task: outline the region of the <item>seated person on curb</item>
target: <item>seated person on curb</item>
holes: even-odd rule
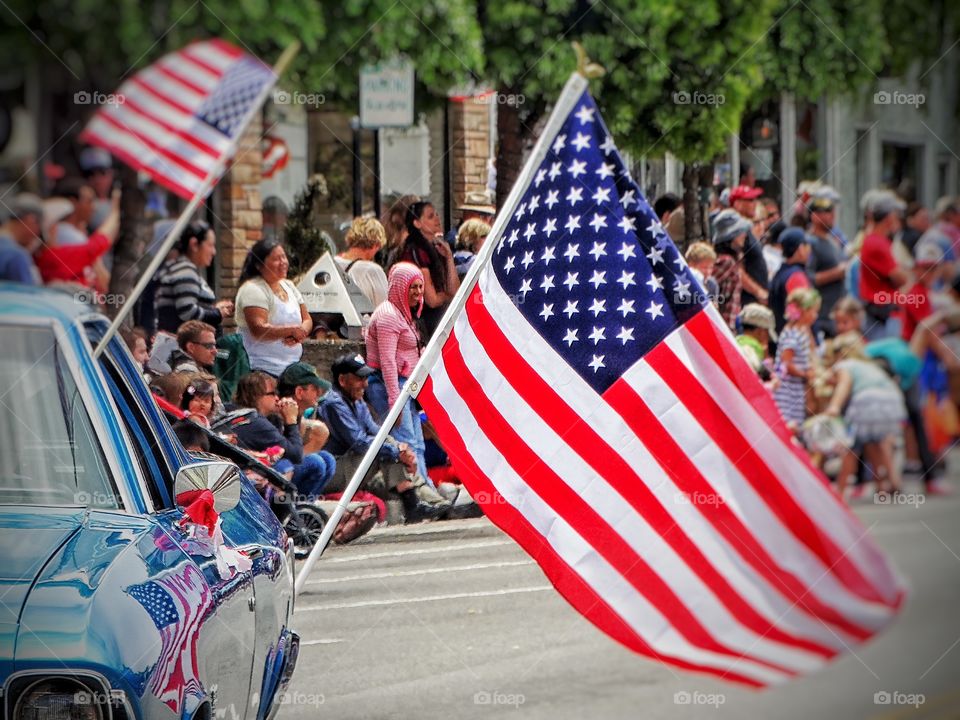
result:
[[[329,479],[330,470],[325,459],[313,454],[305,454],[298,421],[299,407],[292,398],[278,399],[276,379],[263,371],[255,371],[240,379],[236,395],[237,408],[252,408],[255,412],[232,423],[229,429],[235,433],[240,447],[263,453],[274,446],[283,449],[283,455],[276,464],[276,470],[286,473],[292,471],[292,481],[307,500],[315,498]]]
[[[178,347],[171,356],[170,363],[173,372],[202,372],[212,373],[217,354],[215,328],[207,323],[197,320],[190,320],[183,323],[179,328],[176,335]]]
[[[374,439],[379,429],[363,399],[368,377],[373,371],[360,355],[343,355],[336,359],[331,368],[334,385],[320,404],[321,414],[331,433],[326,447],[337,459],[337,469],[327,491],[340,492],[344,490]],[[417,456],[407,445],[387,437],[361,487],[385,499],[389,497],[390,490],[398,493],[403,503],[407,523],[438,517],[450,510],[450,503],[434,491],[417,472]],[[379,482],[375,480],[375,474],[382,475]]]
[[[330,383],[318,376],[313,366],[303,362],[291,363],[281,374],[276,387],[282,403],[283,399],[291,399],[297,404],[301,436],[303,441],[305,464],[316,465],[318,474],[324,479],[320,487],[327,483],[333,475],[336,467],[336,461],[333,455],[323,449],[329,437],[329,431],[324,423],[317,418],[317,405],[320,398],[330,387]],[[282,459],[277,465],[278,471],[285,472],[292,468]]]

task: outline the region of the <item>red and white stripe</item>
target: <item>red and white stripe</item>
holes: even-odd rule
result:
[[[264,139],[265,148],[263,153],[262,172],[262,178],[268,179],[287,166],[290,156],[289,148],[283,139],[273,136],[267,135]]]
[[[174,573],[156,582],[170,594],[180,619],[161,629],[162,649],[154,669],[150,687],[153,693],[176,714],[180,714],[186,696],[201,689],[199,673],[199,659],[197,649],[201,627],[213,602],[210,590],[201,571],[193,565],[185,565],[182,573]]]
[[[753,686],[771,685],[812,670],[882,629],[894,616],[904,596],[903,585],[866,532],[791,441],[771,399],[748,367],[713,308],[696,315],[634,366],[601,397],[528,325],[488,267],[481,276],[419,395],[446,448],[489,517],[512,536],[538,561],[556,587],[587,618],[629,648],[670,664]]]
[[[215,88],[230,66],[244,55],[241,50],[222,40],[215,39],[195,43],[162,58],[124,82],[117,92],[118,103],[100,108],[81,134],[81,140],[103,147],[132,167],[148,174],[158,183],[187,200],[201,191],[206,180],[223,156],[232,150],[233,145],[229,138],[195,117],[195,113]]]

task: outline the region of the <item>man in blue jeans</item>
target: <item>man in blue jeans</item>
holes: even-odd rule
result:
[[[335,492],[345,489],[379,430],[364,399],[369,376],[374,372],[360,355],[344,355],[337,358],[332,365],[333,386],[320,403],[321,415],[331,433],[326,447],[337,458],[337,468],[328,490]],[[399,443],[389,435],[379,450],[376,459],[361,487],[385,499],[389,499],[391,493],[397,493],[403,503],[406,523],[436,518],[448,512],[452,505],[430,487],[417,471],[417,454],[404,443]]]

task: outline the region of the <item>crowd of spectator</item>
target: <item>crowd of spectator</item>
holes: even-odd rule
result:
[[[945,455],[958,431],[957,408],[960,396],[960,290],[960,214],[957,198],[942,198],[932,211],[917,202],[907,204],[890,190],[868,190],[860,203],[858,232],[851,242],[837,226],[839,192],[819,182],[805,182],[797,189],[797,201],[784,219],[761,188],[746,184],[715,194],[709,218],[711,243],[693,242],[686,246],[685,257],[707,296],[733,331],[745,357],[771,395],[789,427],[836,482],[836,488],[844,497],[859,496],[872,487],[884,498],[900,492],[905,477],[923,481],[927,493],[944,493]],[[677,197],[658,198],[654,208],[668,227],[682,210]],[[685,246],[682,227],[670,234]]]
[[[835,479],[838,492],[849,497],[871,486],[884,493],[898,493],[905,475],[922,480],[927,492],[943,492],[944,453],[960,430],[957,408],[960,390],[960,206],[955,198],[942,198],[933,209],[903,201],[890,190],[871,190],[861,198],[858,233],[849,241],[837,224],[840,194],[819,182],[801,183],[795,203],[782,218],[776,202],[747,180],[711,198],[708,241],[686,242],[683,202],[669,193],[655,200],[654,211],[680,246],[703,292],[735,334],[737,343],[797,438]],[[213,228],[199,220],[187,225],[153,279],[139,327],[123,330],[123,337],[155,393],[182,411],[188,421],[219,432],[290,479],[304,501],[342,492],[412,372],[491,229],[495,209],[486,195],[467,197],[458,226],[444,235],[440,217],[430,200],[408,195],[391,204],[382,218],[355,218],[334,261],[375,308],[364,334],[366,358],[348,353],[331,364],[329,381],[303,360],[303,342],[317,331],[300,291],[291,279],[282,234],[270,233],[249,249],[235,298],[218,298],[207,279],[218,245]],[[119,196],[114,190],[110,157],[98,150],[81,156],[82,178],[63,178],[49,199],[21,193],[8,206],[8,217],[0,227],[0,279],[107,292],[110,274],[110,250],[119,229]],[[476,512],[474,503],[456,483],[456,472],[412,398],[405,403],[361,489],[382,501],[399,500],[408,522]]]

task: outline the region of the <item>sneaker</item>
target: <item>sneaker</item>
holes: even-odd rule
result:
[[[484,514],[482,510],[464,487],[460,487],[451,509],[447,515],[447,519],[467,519],[483,517]]]
[[[438,518],[449,511],[450,507],[449,503],[439,504],[430,504],[420,499],[414,489],[410,489],[401,494],[404,507],[404,520],[405,524],[413,524],[429,520],[433,520]]]
[[[435,490],[425,483],[413,489],[416,498],[420,501],[430,505],[441,506],[448,510],[451,505],[450,501],[441,495]]]
[[[902,473],[904,475],[917,475],[922,474],[923,470],[922,463],[918,460],[907,460],[903,462]]]
[[[941,478],[936,478],[926,483],[925,494],[935,496],[950,496],[954,494],[953,488]]]

